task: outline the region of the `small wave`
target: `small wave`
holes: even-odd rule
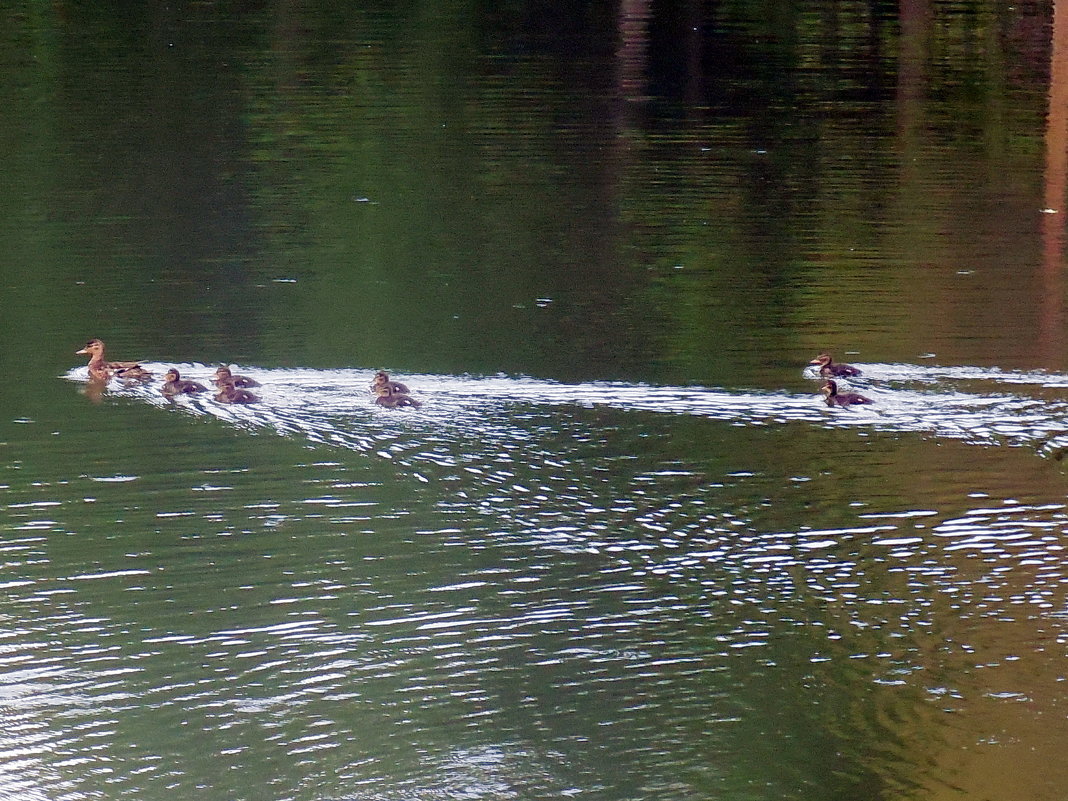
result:
[[[402,426],[411,432],[437,436],[450,430],[477,436],[530,437],[529,431],[517,425],[512,413],[519,407],[573,406],[697,416],[738,425],[762,426],[800,422],[828,428],[864,428],[887,432],[914,432],[978,444],[1032,446],[1042,454],[1059,458],[1068,448],[1068,403],[1004,391],[1006,386],[1068,387],[1068,377],[1044,372],[1007,372],[992,368],[864,364],[864,379],[855,381],[876,404],[851,409],[829,409],[817,393],[739,391],[697,386],[668,386],[613,382],[563,383],[529,377],[405,375],[424,404],[420,409],[386,410],[375,405],[368,389],[372,372],[354,369],[239,369],[262,383],[260,404],[242,406],[217,403],[210,397],[181,396],[173,400],[163,397],[157,384],[110,384],[106,395],[131,398],[194,415],[211,415],[237,427],[270,428],[284,436],[302,436],[315,443],[366,451],[381,451],[380,432]],[[145,363],[159,374],[176,365],[184,377],[208,383],[215,369],[198,363],[171,365]],[[85,368],[71,369],[64,378],[85,382]],[[969,392],[959,388],[959,382],[968,382]]]
[[[862,376],[854,380],[858,383],[866,384],[873,381],[884,382],[931,384],[974,381],[1015,385],[1031,385],[1045,387],[1068,387],[1068,376],[1042,370],[1022,371],[1008,371],[995,367],[919,365],[905,363],[853,363],[864,371]],[[804,375],[809,378],[818,378],[818,367],[805,367]]]

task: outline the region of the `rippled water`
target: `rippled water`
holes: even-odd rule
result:
[[[391,436],[408,436],[420,440],[416,447],[477,437],[484,439],[532,439],[529,422],[561,405],[690,415],[745,425],[803,422],[828,427],[857,427],[890,432],[918,432],[980,444],[1029,446],[1060,459],[1061,435],[1068,432],[1068,404],[1052,391],[1068,388],[1068,376],[1044,371],[1008,371],[992,368],[859,363],[863,376],[838,382],[842,391],[853,387],[867,393],[874,405],[827,409],[818,390],[823,383],[814,367],[804,371],[814,392],[746,392],[694,386],[679,387],[603,382],[572,384],[530,378],[415,375],[405,378],[418,386],[425,409],[385,410],[373,404],[366,370],[245,369],[245,373],[264,384],[261,404],[237,407],[190,395],[167,400],[151,383],[108,387],[108,397],[130,397],[193,415],[215,415],[239,427],[270,428],[281,434],[299,434],[314,442],[359,450],[379,450],[379,455],[395,457],[383,443]],[[397,459],[451,466],[465,457],[411,450],[398,443]],[[379,432],[369,437],[360,426],[374,419],[402,422],[403,435]],[[197,364],[176,365],[183,376],[209,384],[215,369]],[[73,368],[66,377],[76,381],[84,376],[84,368]],[[161,375],[170,365],[144,363]]]
[[[973,489],[958,496],[911,485],[908,502],[850,496],[866,441],[890,460],[891,441],[944,440],[957,462],[1004,444],[1038,466],[1062,433],[1063,402],[1042,399],[1068,379],[1056,374],[913,365],[861,364],[872,408],[829,410],[813,391],[776,393],[604,383],[570,385],[528,378],[404,375],[425,405],[417,410],[384,410],[370,404],[368,371],[240,368],[263,383],[261,404],[238,408],[188,396],[167,402],[153,385],[112,386],[83,412],[122,417],[146,408],[158,437],[192,437],[193,452],[139,473],[71,476],[62,488],[9,486],[7,564],[20,576],[3,585],[11,628],[1,689],[10,713],[5,771],[8,797],[85,797],[114,785],[118,797],[194,792],[204,782],[220,797],[260,798],[279,759],[287,766],[272,794],[289,798],[510,798],[592,796],[682,799],[708,794],[809,799],[822,770],[851,765],[839,786],[880,787],[884,795],[944,792],[955,786],[953,754],[989,705],[1034,705],[1063,649],[1065,503],[993,496]],[[835,457],[783,481],[774,453],[784,438],[817,444],[832,436]],[[677,458],[678,437],[716,437],[720,453],[748,447],[747,470],[730,469],[731,459]],[[255,464],[257,432],[309,456],[294,468]],[[182,363],[183,376],[207,381],[211,367]],[[85,555],[72,541],[87,534],[101,543]],[[938,723],[944,715],[960,715],[962,730]],[[253,792],[243,778],[249,771],[265,776]],[[814,390],[820,383],[799,373],[798,386]],[[80,389],[84,367],[64,376]],[[204,762],[189,764],[191,737]]]
[[[509,798],[596,795],[674,799],[721,792],[807,798],[820,769],[801,768],[814,756],[851,765],[846,785],[878,783],[901,793],[952,783],[940,758],[925,768],[915,750],[954,754],[953,730],[936,725],[938,714],[973,719],[986,704],[1032,704],[1062,645],[1064,503],[981,494],[971,470],[957,495],[944,478],[931,493],[920,485],[854,495],[881,460],[863,456],[866,440],[893,462],[891,442],[940,438],[957,451],[946,467],[1003,443],[1029,461],[1060,433],[1057,402],[1041,401],[1064,377],[983,369],[863,364],[870,409],[829,410],[813,392],[775,393],[610,384],[569,385],[526,378],[404,375],[426,405],[415,411],[383,411],[369,402],[369,371],[240,369],[264,382],[261,405],[237,408],[195,398],[164,399],[156,386],[115,386],[36,439],[45,451],[74,447],[80,469],[43,478],[31,459],[7,465],[4,602],[9,634],[0,689],[6,708],[5,792],[11,797],[187,795],[208,784],[218,797],[255,798],[276,784],[278,798]],[[94,469],[93,441],[131,433],[153,440],[148,460],[110,455]],[[776,461],[806,448],[814,449],[804,473]],[[211,367],[183,363],[183,375],[206,381]],[[687,438],[717,442],[710,462]],[[85,387],[81,366],[66,374],[71,392]],[[18,422],[30,438],[42,422]],[[249,790],[245,774],[265,776]],[[798,372],[799,387],[819,386]]]

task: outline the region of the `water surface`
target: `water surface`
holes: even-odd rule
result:
[[[10,189],[0,200],[0,364],[7,379],[0,397],[0,799],[657,799],[1057,799],[1067,778],[1062,765],[1068,363],[1064,360],[1062,200],[1049,7],[968,3],[717,5],[624,3],[571,6],[201,4],[153,8],[0,8],[0,145]],[[159,394],[158,383],[89,390],[77,348],[101,336],[112,354],[205,382],[222,360],[263,381],[262,402],[245,408]],[[851,386],[876,401],[860,409],[827,409],[807,361],[825,349],[865,370]],[[410,384],[424,406],[395,412],[373,406],[366,385],[381,367]]]

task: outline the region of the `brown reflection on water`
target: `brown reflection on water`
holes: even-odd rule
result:
[[[824,647],[828,662],[813,669],[816,681],[830,688],[852,683],[870,670],[871,692],[847,712],[824,700],[825,726],[846,741],[863,740],[867,752],[856,760],[863,764],[876,753],[879,761],[867,763],[892,786],[905,785],[901,793],[868,797],[1006,801],[1058,798],[1068,774],[1060,756],[1068,743],[1068,725],[1064,711],[1065,641],[1059,543],[1063,536],[1062,511],[1042,507],[1063,497],[1063,477],[1051,474],[1047,464],[1018,449],[985,450],[980,457],[999,496],[977,494],[976,474],[967,475],[960,469],[969,447],[950,443],[933,450],[918,443],[901,444],[899,452],[878,454],[896,480],[882,485],[883,495],[866,497],[863,520],[874,525],[892,523],[898,531],[871,535],[873,539],[919,539],[924,544],[900,545],[900,552],[930,547],[931,559],[917,551],[902,564],[857,540],[858,557],[851,591],[821,595],[809,618],[848,634]],[[857,470],[866,470],[877,450],[858,442],[855,451],[826,458],[827,471],[814,471],[801,490],[813,498],[806,518],[828,528],[844,522]],[[902,519],[880,516],[881,511],[904,508],[938,510],[929,517]],[[1006,532],[1012,535],[994,547],[960,547],[970,536],[989,537],[992,544]],[[1010,544],[1027,531],[1027,546]]]
[[[107,380],[97,380],[93,379],[88,381],[80,391],[91,401],[96,404],[101,403],[103,394],[107,386]]]
[[[1040,319],[1040,336],[1041,350],[1048,364],[1062,364],[1063,338],[1063,299],[1064,223],[1066,183],[1066,171],[1068,167],[1068,18],[1064,3],[1054,1],[1051,45],[1049,104],[1046,133],[1046,166],[1044,185],[1044,198],[1045,210],[1042,223],[1043,250]]]
[[[640,100],[646,98],[647,86],[647,77],[646,73],[648,41],[648,20],[651,12],[649,0],[623,0],[618,14],[618,32],[620,44],[617,57],[618,73],[618,83],[620,96],[628,100]]]
[[[928,773],[931,783],[923,797],[939,801],[943,799],[981,798],[987,801],[1023,801],[1060,798],[1068,779],[1068,765],[1062,757],[1068,744],[1068,720],[1064,708],[1064,639],[1055,632],[1060,628],[1042,617],[1021,615],[1019,621],[998,623],[996,643],[989,640],[992,629],[961,631],[959,642],[975,645],[973,665],[969,672],[975,684],[963,699],[954,699],[942,704],[945,713],[940,750],[932,753]]]
[[[900,0],[901,43],[898,61],[897,114],[898,131],[907,141],[916,134],[921,121],[922,99],[927,79],[925,68],[931,18],[930,7],[928,0]]]
[[[1048,553],[1041,547],[1028,558],[1009,549],[997,556],[965,549],[946,549],[939,560],[955,572],[952,592],[931,591],[930,629],[916,640],[918,670],[911,679],[927,693],[931,715],[917,708],[899,715],[891,730],[903,737],[911,729],[912,764],[919,766],[913,778],[921,791],[908,796],[943,801],[980,798],[986,801],[1024,801],[1059,798],[1068,776],[1068,765],[1061,759],[1068,742],[1068,721],[1064,709],[1064,655],[1066,638],[1061,614],[1062,594],[1056,589],[1059,571],[1052,558],[1058,549],[1054,544]],[[996,532],[997,512],[984,521],[982,509],[1009,507],[1036,510],[1048,500],[1063,497],[1062,487],[1043,462],[1022,456],[1020,452],[1009,448],[999,455],[990,454],[990,464],[1008,501],[977,496],[971,509],[961,509],[959,521],[979,533]],[[914,475],[911,497],[937,497],[953,485],[961,495],[970,494],[975,478],[959,475],[960,453],[949,452],[914,454],[923,469]],[[1020,530],[1041,531],[1050,512],[1024,512],[1018,522]],[[1036,603],[1044,591],[1049,608]],[[1035,532],[1033,541],[1050,541]],[[946,544],[954,538],[937,537]],[[908,698],[897,688],[895,696]]]

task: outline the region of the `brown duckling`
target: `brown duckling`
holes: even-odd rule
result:
[[[861,370],[853,366],[842,363],[834,363],[831,355],[824,352],[808,363],[814,365],[819,365],[819,374],[824,377],[851,377],[861,375]]]
[[[375,391],[376,395],[375,403],[386,408],[419,407],[420,403],[405,393],[394,391],[388,383],[379,386]]]
[[[240,404],[248,404],[260,402],[260,398],[246,389],[236,387],[232,381],[224,379],[216,381],[220,391],[215,395],[215,400],[221,403]]]
[[[177,369],[171,368],[166,373],[164,379],[164,383],[161,389],[162,394],[169,396],[173,396],[179,394],[194,394],[208,391],[205,386],[195,381],[182,379]]]
[[[372,393],[378,394],[379,387],[387,386],[394,393],[407,395],[410,391],[406,385],[402,383],[390,380],[388,372],[381,370],[376,373],[373,381],[370,387]]]
[[[220,385],[221,381],[229,379],[234,386],[243,388],[256,387],[262,386],[259,382],[247,376],[233,374],[228,366],[224,365],[217,368],[213,381],[216,385]]]
[[[825,397],[825,401],[829,407],[838,406],[847,407],[853,405],[868,404],[875,403],[870,398],[853,392],[839,392],[836,381],[828,379],[821,389]]]
[[[91,379],[97,381],[106,381],[114,376],[127,380],[145,381],[151,379],[152,373],[144,368],[136,361],[107,361],[105,357],[105,344],[100,340],[95,338],[88,341],[83,349],[76,351],[76,355],[89,355],[88,372]]]

